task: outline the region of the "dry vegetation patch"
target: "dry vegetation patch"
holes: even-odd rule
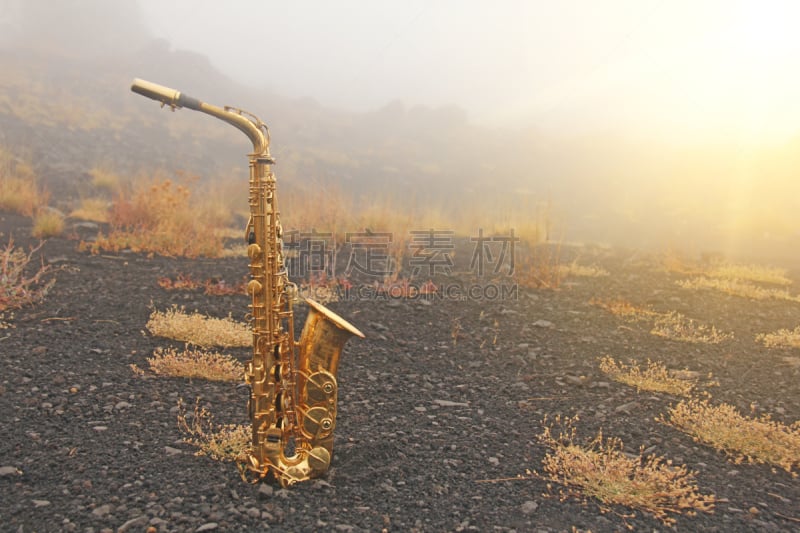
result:
[[[800,325],[792,330],[784,329],[780,329],[775,332],[770,333],[758,334],[756,337],[756,342],[762,343],[769,348],[781,347],[800,348]]]
[[[592,305],[600,307],[615,315],[631,321],[635,321],[649,319],[658,314],[654,311],[636,306],[627,300],[621,299],[598,299],[594,298],[588,302]]]
[[[690,396],[697,385],[697,380],[692,373],[687,372],[676,377],[662,363],[654,362],[648,359],[646,368],[642,370],[634,360],[629,366],[610,357],[606,356],[601,359],[599,369],[616,381],[635,387],[638,391],[643,390],[666,393],[681,396]]]
[[[654,326],[651,332],[654,335],[678,341],[694,343],[717,344],[729,339],[733,339],[733,333],[721,332],[714,327],[701,324],[675,311],[664,314],[659,314],[654,322]]]
[[[125,180],[117,173],[107,168],[95,166],[88,172],[92,179],[92,184],[94,188],[104,193],[111,194],[120,191],[127,180]]]
[[[208,278],[202,282],[194,279],[191,274],[178,273],[174,279],[167,277],[159,277],[157,281],[158,285],[162,288],[169,291],[176,290],[195,290],[203,288],[205,294],[218,296],[236,294],[246,294],[246,281],[234,284],[229,284],[222,280]]]
[[[229,355],[186,346],[183,351],[179,351],[175,348],[158,348],[154,351],[153,356],[147,359],[150,369],[156,374],[161,376],[205,379],[212,381],[243,381],[244,367],[238,360]]]
[[[204,347],[216,346],[227,347],[241,347],[252,346],[252,333],[247,324],[234,321],[230,316],[221,319],[205,316],[195,312],[190,314],[186,312],[184,308],[173,305],[170,309],[163,312],[157,310],[153,311],[146,325],[149,332],[154,335],[173,339]]]
[[[672,311],[665,313],[661,313],[638,307],[623,299],[591,299],[590,304],[600,307],[615,315],[630,321],[653,320],[653,326],[651,330],[651,334],[665,338],[684,342],[716,344],[733,338],[733,333],[719,331],[713,326],[704,325],[678,312]]]
[[[64,232],[65,223],[63,214],[54,209],[46,208],[41,208],[36,210],[33,220],[33,226],[31,232],[33,236],[39,239],[44,239],[59,236]]]
[[[786,269],[755,265],[721,264],[709,268],[704,274],[711,278],[734,280],[741,280],[785,286],[793,283],[787,276]]]
[[[36,186],[36,177],[30,165],[16,157],[12,153],[0,146],[0,210],[5,210],[27,216],[32,216],[37,208],[47,204],[47,195]]]
[[[750,282],[737,279],[698,277],[689,279],[676,281],[676,284],[683,288],[695,290],[708,289],[716,290],[731,295],[759,300],[773,299],[800,302],[800,297],[791,295],[786,289],[763,288]]]
[[[573,276],[576,277],[588,277],[592,278],[605,277],[610,277],[610,272],[596,265],[580,265],[575,261],[571,263],[560,265],[561,273],[563,277]]]
[[[530,250],[525,250],[516,261],[514,276],[515,281],[521,286],[531,288],[558,289],[565,275],[560,263],[560,246],[544,244],[530,246]]]
[[[131,190],[122,190],[113,201],[109,217],[111,228],[109,235],[99,237],[96,242],[83,246],[94,252],[128,249],[137,252],[149,252],[167,256],[195,257],[199,256],[218,257],[222,254],[223,246],[221,231],[227,226],[229,213],[211,203],[194,201],[189,186],[185,184],[175,184],[170,179],[139,180]]]
[[[110,207],[111,205],[109,201],[103,198],[83,198],[77,208],[73,209],[70,213],[70,217],[81,220],[105,223],[109,221]]]
[[[661,421],[690,435],[696,440],[728,454],[738,463],[744,461],[776,465],[797,476],[796,470],[800,465],[800,420],[789,426],[772,420],[768,414],[758,418],[743,417],[733,406],[726,404],[713,406],[706,400],[691,399],[682,401],[668,410],[668,418],[661,417]]]
[[[188,416],[182,401],[178,401],[178,426],[185,434],[183,441],[197,448],[196,456],[207,456],[217,461],[240,462],[246,461],[252,438],[252,429],[251,425],[235,424],[218,425],[214,422],[213,416],[205,407],[201,407],[198,399],[195,403],[193,414]]]
[[[42,300],[55,283],[55,278],[49,278],[50,268],[42,263],[38,268],[31,266],[33,255],[41,248],[41,244],[27,252],[15,247],[11,238],[6,246],[0,252],[0,311],[17,308],[36,303]]]
[[[700,493],[694,479],[695,475],[684,466],[673,466],[669,460],[653,455],[645,456],[641,451],[638,457],[630,457],[624,453],[622,440],[615,438],[604,438],[601,432],[585,446],[576,443],[576,417],[571,419],[556,418],[553,425],[544,420],[544,432],[537,438],[552,450],[543,459],[544,477],[567,488],[560,492],[562,498],[573,497],[593,497],[605,505],[620,505],[646,512],[668,525],[676,523],[673,515],[685,513],[692,516],[698,511],[713,512],[715,499],[713,495],[705,495]],[[600,507],[605,511],[611,511],[610,507]]]

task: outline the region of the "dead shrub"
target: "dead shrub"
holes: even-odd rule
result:
[[[161,376],[205,379],[211,381],[242,381],[244,374],[244,366],[237,360],[229,355],[199,349],[186,346],[182,352],[174,348],[157,348],[154,352],[152,357],[147,359],[150,369],[156,374]]]
[[[34,255],[41,247],[41,243],[27,252],[15,247],[12,238],[0,253],[0,310],[19,308],[28,305],[40,302],[54,285],[55,279],[49,278],[50,268],[42,263],[38,268],[30,266]]]
[[[218,210],[200,208],[192,199],[191,190],[187,184],[175,184],[169,179],[159,180],[142,180],[129,192],[121,191],[113,201],[109,218],[111,229],[109,235],[99,237],[96,242],[85,246],[95,252],[103,250],[116,252],[125,248],[135,252],[148,252],[168,256],[195,257],[199,256],[218,257],[222,254],[223,242],[219,232],[227,221],[222,221]]]
[[[551,425],[546,418],[543,422],[544,430],[537,440],[550,448],[543,461],[543,478],[566,487],[559,492],[562,499],[571,497],[584,498],[589,497],[600,500],[603,512],[611,511],[609,505],[620,505],[649,513],[666,525],[674,525],[675,519],[672,515],[684,513],[692,517],[699,511],[710,513],[714,510],[715,496],[700,494],[694,479],[695,475],[684,466],[673,466],[670,461],[655,455],[645,456],[641,450],[638,457],[630,457],[623,452],[623,442],[617,438],[604,438],[601,430],[585,447],[576,443],[576,424],[578,417],[566,418],[556,417]]]
[[[234,321],[231,316],[223,319],[205,316],[195,312],[191,314],[186,313],[184,308],[173,305],[170,309],[163,312],[156,310],[152,312],[146,327],[151,334],[205,347],[217,346],[224,347],[241,347],[252,346],[252,333],[248,325]]]
[[[182,400],[178,400],[178,426],[187,435],[183,438],[184,442],[197,448],[196,456],[206,456],[219,461],[240,463],[246,461],[252,444],[252,430],[250,425],[232,424],[218,425],[214,423],[213,416],[206,408],[201,406],[198,398],[195,403],[193,415],[187,416]]]
[[[724,403],[713,407],[707,400],[689,399],[680,402],[669,409],[667,418],[661,417],[660,421],[690,435],[695,441],[703,443],[727,454],[738,464],[744,461],[776,465],[791,473],[793,477],[797,477],[796,469],[800,466],[800,420],[789,426],[772,420],[768,414],[758,418],[743,417],[733,406]]]
[[[672,311],[665,314],[659,314],[655,320],[653,329],[650,331],[654,335],[683,342],[713,344],[717,344],[729,339],[733,338],[733,334],[718,331],[715,326],[709,326],[698,323],[694,320],[685,316],[680,313]]]
[[[784,329],[780,329],[775,332],[770,333],[758,334],[756,337],[756,342],[762,343],[769,348],[783,347],[796,348],[800,348],[800,325],[792,330]]]
[[[615,361],[612,357],[604,356],[599,363],[600,370],[616,381],[635,387],[639,391],[643,390],[659,392],[681,396],[690,396],[696,387],[697,379],[691,378],[695,374],[685,373],[690,379],[680,379],[671,374],[662,363],[654,362],[648,359],[646,368],[642,370],[634,360],[630,365]]]

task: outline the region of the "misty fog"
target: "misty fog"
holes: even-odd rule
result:
[[[148,79],[218,105],[234,105],[255,113],[270,125],[279,179],[308,184],[334,182],[360,198],[390,192],[423,205],[493,209],[505,205],[551,205],[556,239],[655,249],[677,248],[691,253],[720,252],[753,260],[796,262],[800,241],[800,118],[798,56],[800,39],[791,22],[799,13],[794,3],[700,2],[688,6],[657,2],[505,2],[491,6],[480,2],[336,3],[220,2],[0,0],[0,51],[6,75],[1,79],[0,142],[27,150],[42,170],[60,167],[57,159],[74,156],[130,168],[158,135],[160,155],[147,164],[180,166],[214,179],[246,164],[247,142],[211,119],[184,111],[179,122],[159,113],[128,90],[133,77]],[[54,117],[72,105],[103,134],[101,143],[88,131],[68,132]],[[23,96],[32,85],[49,98],[31,105]],[[15,137],[1,131],[27,121],[27,134]],[[68,149],[79,140],[96,147],[95,152]],[[21,113],[25,104],[42,111]],[[118,125],[115,116],[135,116]],[[61,147],[57,157],[46,145]]]

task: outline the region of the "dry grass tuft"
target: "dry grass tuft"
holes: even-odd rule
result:
[[[562,277],[574,276],[575,277],[589,277],[593,278],[602,277],[609,277],[610,273],[606,270],[595,265],[585,266],[577,264],[577,260],[569,264],[560,265],[561,273]]]
[[[759,300],[773,299],[800,302],[800,296],[794,296],[790,294],[784,289],[771,289],[760,287],[749,282],[735,279],[698,277],[690,279],[676,281],[676,284],[683,288],[696,290],[705,289],[712,289],[731,295]]]
[[[798,477],[794,470],[800,467],[800,420],[790,426],[771,420],[768,414],[757,419],[745,417],[739,414],[733,406],[726,404],[712,406],[705,400],[690,399],[682,401],[669,409],[668,418],[661,417],[660,421],[672,426],[690,435],[697,441],[729,454],[735,462],[740,463],[744,461],[776,465],[791,473],[793,477]]]
[[[56,279],[47,279],[50,268],[43,264],[37,268],[30,269],[30,265],[34,254],[41,248],[41,244],[27,252],[15,247],[11,238],[7,245],[0,252],[0,310],[19,308],[28,305],[40,302],[54,285]]]
[[[178,426],[186,435],[182,441],[198,448],[196,456],[207,456],[215,460],[226,462],[245,462],[251,448],[252,436],[252,430],[250,425],[234,424],[216,425],[213,420],[213,416],[205,407],[201,408],[198,399],[195,404],[193,416],[188,419],[183,402],[179,400]]]
[[[617,316],[633,321],[649,319],[658,314],[651,310],[635,306],[629,301],[622,299],[613,299],[603,300],[594,298],[588,303],[602,308]]]
[[[604,309],[631,322],[652,319],[654,324],[650,334],[677,341],[696,343],[716,344],[733,338],[733,333],[720,332],[713,326],[702,325],[678,312],[672,311],[665,313],[661,313],[638,307],[623,299],[612,299],[608,300],[592,299],[589,303]]]
[[[647,512],[666,525],[672,525],[676,521],[673,515],[684,513],[693,517],[697,511],[713,512],[715,499],[714,495],[703,495],[699,491],[694,480],[695,474],[683,466],[672,466],[671,462],[655,455],[630,457],[623,452],[623,442],[617,438],[604,438],[601,432],[584,447],[576,443],[576,423],[579,418],[565,419],[557,417],[553,425],[544,420],[544,433],[537,438],[552,450],[543,459],[544,478],[566,487],[560,494],[563,500],[569,497],[591,497],[601,501],[603,512],[611,510],[604,505],[620,505]],[[554,426],[560,426],[556,433]]]
[[[690,396],[697,385],[697,379],[680,379],[671,374],[662,363],[653,362],[648,359],[647,366],[643,371],[635,361],[629,366],[617,361],[607,356],[601,359],[599,369],[616,381],[635,387],[638,391],[643,390],[666,393],[681,396]],[[686,372],[687,378],[694,375]]]
[[[162,376],[205,379],[212,381],[242,381],[244,374],[244,366],[234,358],[229,355],[192,348],[188,346],[181,352],[174,348],[157,348],[152,357],[147,359],[151,370],[156,374]]]
[[[30,165],[16,157],[12,153],[0,146],[0,210],[5,210],[27,216],[32,216],[37,208],[47,203],[46,195],[42,194],[36,185],[36,177]]]
[[[531,288],[558,289],[564,277],[564,273],[559,263],[560,253],[560,245],[539,244],[541,245],[534,245],[516,261],[514,276],[515,281],[521,286]]]
[[[0,177],[0,210],[8,211],[26,216],[32,216],[37,207],[45,203],[40,199],[40,195],[35,183],[27,179],[10,176]]]
[[[81,220],[105,223],[109,221],[110,203],[108,200],[101,198],[86,198],[81,200],[80,205],[70,213],[70,217]]]
[[[158,285],[162,288],[169,291],[174,290],[195,290],[202,286],[202,283],[194,279],[191,274],[178,273],[174,280],[167,277],[159,277],[157,281]]]
[[[246,282],[242,282],[235,284],[228,284],[224,280],[208,279],[202,282],[195,280],[191,274],[178,273],[174,280],[167,277],[159,277],[157,281],[158,285],[162,288],[169,291],[176,290],[196,290],[202,287],[206,295],[217,295],[246,294]]]
[[[658,255],[657,261],[659,269],[669,273],[675,273],[687,275],[696,275],[701,274],[707,269],[700,263],[675,250],[668,250]]]
[[[705,273],[705,275],[712,278],[732,280],[741,280],[785,286],[793,283],[787,276],[786,269],[754,265],[722,264],[708,269]]]
[[[120,191],[122,188],[124,181],[117,173],[109,169],[95,166],[88,172],[92,179],[92,183],[93,187],[106,193],[114,193]]]
[[[783,329],[770,333],[760,334],[756,336],[756,342],[762,343],[769,348],[781,347],[800,348],[800,325],[793,330]]]
[[[52,209],[44,208],[42,209],[37,209],[33,219],[33,225],[31,234],[38,239],[44,239],[59,236],[63,234],[65,224],[63,215],[59,211]]]
[[[214,318],[202,315],[198,313],[187,314],[183,307],[174,306],[163,312],[156,310],[152,312],[146,326],[152,335],[174,339],[203,347],[217,346],[226,347],[239,347],[252,346],[252,334],[248,325],[234,321],[230,316],[224,319]]]
[[[733,339],[733,333],[726,333],[718,331],[716,327],[699,324],[694,320],[685,316],[680,313],[672,311],[665,314],[661,314],[655,319],[654,326],[651,332],[654,335],[678,341],[694,343],[717,344],[729,339]]]

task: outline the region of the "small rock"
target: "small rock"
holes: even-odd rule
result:
[[[34,499],[36,500],[32,500],[34,507],[40,507],[49,506],[51,502],[47,500],[42,500]]]
[[[436,399],[431,402],[442,407],[469,407],[469,404],[465,402],[458,402],[447,400],[440,399]]]
[[[195,530],[197,533],[216,530],[219,526],[219,524],[215,522],[209,522],[200,526]]]
[[[496,457],[489,457],[488,460],[489,463],[495,466],[498,466],[500,462],[498,458]]]
[[[102,432],[107,430],[109,428],[106,426],[99,425],[101,426],[94,426],[92,429],[97,432]]]
[[[110,514],[112,510],[112,506],[109,504],[104,504],[97,507],[92,511],[92,515],[98,517],[104,517],[109,514]]]
[[[313,484],[312,487],[316,489],[327,488],[329,488],[333,486],[328,482],[322,479],[316,479]]]
[[[670,376],[676,379],[685,380],[696,380],[700,378],[700,372],[687,370],[670,370],[669,373]]]
[[[521,511],[525,514],[531,514],[538,509],[538,504],[534,501],[528,500],[521,505]]]
[[[580,375],[582,376],[564,375],[564,379],[568,384],[578,386],[583,386],[588,380],[587,376]]]
[[[124,533],[128,531],[133,528],[138,531],[145,525],[148,523],[148,518],[145,514],[140,516],[129,520],[123,524],[117,529],[117,533]]]
[[[21,475],[22,473],[20,470],[13,466],[2,466],[0,469],[0,478],[16,475]]]
[[[637,402],[633,401],[625,404],[620,405],[615,408],[615,413],[622,413],[630,415],[633,409],[637,406]]]
[[[115,403],[114,409],[118,410],[122,410],[133,406],[129,402],[123,401],[121,401],[116,404]]]
[[[274,488],[270,485],[269,485],[265,483],[260,486],[258,490],[258,494],[263,497],[272,497],[274,492]]]
[[[165,451],[168,456],[173,456],[182,454],[183,452],[182,450],[168,446],[165,446]]]

